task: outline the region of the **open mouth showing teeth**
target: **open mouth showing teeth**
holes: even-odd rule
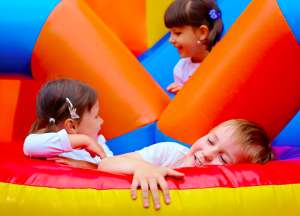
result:
[[[202,164],[196,156],[194,156],[196,164],[198,165],[196,166],[202,166]]]

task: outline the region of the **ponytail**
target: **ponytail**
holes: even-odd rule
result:
[[[213,27],[210,32],[207,39],[207,50],[210,51],[213,47],[219,40],[221,36],[223,29],[223,23],[221,19],[221,16],[213,21]]]
[[[39,123],[37,119],[32,125],[28,134],[32,134],[37,133],[37,132],[39,129]]]
[[[32,125],[28,134],[39,134],[53,132],[58,132],[58,128],[56,124],[54,123],[56,122],[51,121],[50,120],[48,124],[43,126],[44,125],[40,124],[39,120],[36,120]]]

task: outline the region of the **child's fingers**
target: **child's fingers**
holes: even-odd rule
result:
[[[182,86],[180,85],[179,85],[174,88],[172,90],[173,93],[177,93],[180,89],[181,91]]]
[[[69,165],[67,161],[63,159],[59,159],[55,160],[55,163],[64,164],[65,165]]]
[[[173,93],[173,89],[171,88],[166,90],[169,91],[167,92]]]
[[[52,158],[46,158],[47,161],[54,161],[58,158],[54,157],[50,157]]]
[[[172,92],[174,88],[175,88],[179,85],[177,83],[173,83],[171,84],[167,87],[167,91]]]
[[[167,88],[167,90],[173,88],[173,87],[175,83],[170,84]]]
[[[64,157],[59,156],[56,156],[52,157],[46,158],[46,160],[51,161],[55,161],[55,160],[63,158]]]
[[[99,155],[98,156],[102,159],[106,158],[107,156],[104,150],[103,149],[102,147],[99,152]]]
[[[156,179],[149,179],[149,185],[152,196],[155,209],[157,209],[157,210],[161,208],[161,206],[159,196],[158,190],[157,183]]]
[[[167,175],[165,176],[174,177],[178,179],[180,179],[184,177],[184,173],[181,173],[172,169],[168,169],[167,171]]]
[[[178,93],[176,92],[180,91],[175,88],[174,87],[171,91],[171,93]]]
[[[56,157],[55,158],[54,162],[57,163],[67,165],[69,165],[69,161],[64,158]]]
[[[174,88],[169,86],[167,89],[167,91],[172,93]]]
[[[163,193],[165,203],[168,204],[172,201],[171,200],[170,198],[168,185],[165,179],[166,178],[160,177],[158,180],[158,184],[159,184],[161,189]]]
[[[148,208],[149,207],[149,203],[148,188],[148,182],[145,180],[141,180],[141,184],[140,182],[142,194],[143,204],[145,208]]]
[[[137,189],[139,185],[138,181],[134,180],[133,179],[131,186],[131,196],[133,200],[134,198],[134,201],[137,197]]]

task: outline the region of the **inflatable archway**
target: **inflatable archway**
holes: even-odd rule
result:
[[[198,168],[181,168],[185,175],[183,180],[167,178],[172,200],[171,205],[165,205],[157,212],[151,204],[149,209],[143,209],[140,192],[136,201],[130,199],[130,185],[132,177],[84,169],[62,166],[45,161],[25,157],[22,152],[23,140],[34,117],[34,103],[36,93],[42,83],[51,78],[68,77],[84,81],[96,88],[100,95],[100,115],[106,120],[102,132],[108,140],[108,145],[120,153],[134,150],[158,141],[175,139],[186,144],[191,144],[213,126],[224,120],[232,118],[245,118],[256,121],[277,135],[294,116],[293,125],[299,128],[299,118],[296,114],[299,110],[300,104],[297,86],[300,82],[299,63],[300,52],[299,43],[300,39],[299,28],[295,23],[300,6],[296,1],[253,0],[243,12],[180,92],[172,101],[163,90],[125,46],[84,1],[65,0],[61,1],[45,1],[40,10],[44,18],[36,28],[36,33],[27,49],[21,45],[0,42],[12,50],[6,54],[1,50],[1,58],[12,61],[1,61],[1,115],[0,172],[0,215],[93,215],[97,214],[110,215],[130,214],[135,215],[171,214],[176,215],[200,213],[206,215],[298,215],[300,208],[299,196],[300,188],[300,174],[296,172],[300,166],[300,139],[296,139],[294,146],[289,146],[282,135],[277,149],[280,160],[261,165],[255,164],[242,164],[226,166],[213,166]],[[34,80],[23,80],[31,75]],[[22,60],[19,65],[16,56]],[[24,37],[24,33],[15,37]],[[19,80],[7,80],[11,77]],[[10,35],[5,38],[15,39]]]

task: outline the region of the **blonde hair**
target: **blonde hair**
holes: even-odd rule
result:
[[[273,148],[272,147],[272,141],[271,136],[267,134],[267,133],[261,126],[254,122],[243,119],[234,119],[223,122],[215,128],[221,126],[227,126],[235,128],[232,136],[236,137],[238,143],[242,144],[245,148],[245,153],[244,151],[246,162],[251,163],[255,163],[264,164],[269,161],[275,160],[277,157]]]

